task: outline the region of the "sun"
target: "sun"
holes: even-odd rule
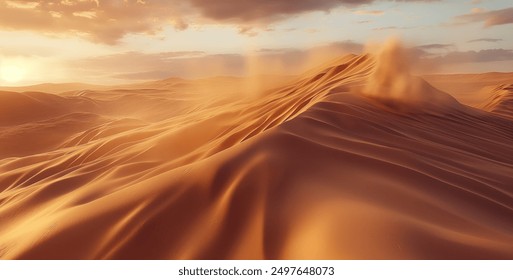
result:
[[[21,67],[18,65],[2,65],[1,69],[0,70],[0,79],[1,79],[6,82],[11,83],[16,83],[20,81],[24,78],[25,74],[25,70]]]

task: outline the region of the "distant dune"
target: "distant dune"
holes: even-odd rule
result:
[[[45,84],[40,84],[28,86],[21,86],[17,87],[13,86],[0,86],[0,90],[3,91],[24,92],[31,91],[58,93],[75,90],[82,90],[86,89],[97,90],[108,89],[110,86],[95,85],[79,83],[64,83],[60,84],[50,83],[43,83]]]
[[[32,87],[28,92],[1,91],[0,97],[0,258],[5,259],[513,259],[513,74],[493,73],[474,75],[412,77],[399,45],[391,43],[378,54],[347,55],[298,77],[218,78],[198,80],[173,79],[131,86],[100,88],[60,88],[44,93]]]

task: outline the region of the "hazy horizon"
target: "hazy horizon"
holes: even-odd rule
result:
[[[0,86],[20,86],[44,83],[76,82],[98,84],[123,84],[162,79],[170,77],[199,78],[214,76],[242,76],[254,74],[296,74],[343,54],[364,52],[368,45],[381,42],[390,37],[400,37],[411,50],[411,55],[421,66],[419,71],[426,73],[458,73],[513,72],[513,39],[510,35],[513,9],[508,1],[385,1],[360,0],[344,1],[327,0],[321,1],[223,1],[214,5],[208,1],[197,0],[183,1],[103,1],[99,0],[61,1],[9,1],[0,2]]]

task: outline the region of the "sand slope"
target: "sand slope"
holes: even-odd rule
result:
[[[255,82],[224,77],[194,81],[170,80],[146,84],[142,87],[99,90],[79,90],[58,94],[1,92],[0,177],[0,258],[7,259],[300,259],[448,259],[513,258],[513,127],[510,86],[501,86],[490,92],[488,105],[469,107],[421,79],[409,76],[407,67],[391,67],[390,56],[401,56],[400,47],[392,46],[379,55],[346,56],[305,74],[274,89],[276,82],[258,81],[260,92],[244,91]]]

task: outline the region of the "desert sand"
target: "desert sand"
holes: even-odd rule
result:
[[[135,85],[100,87],[76,84],[4,89],[0,94],[0,258],[5,259],[513,259],[513,73],[412,76],[400,46],[392,42],[377,54],[347,55],[296,77],[272,77],[244,78],[219,77],[196,80],[172,79]]]

